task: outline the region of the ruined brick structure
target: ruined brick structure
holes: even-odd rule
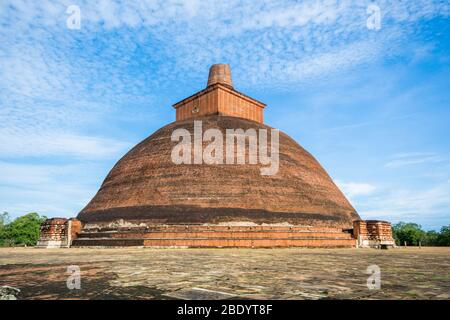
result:
[[[357,242],[357,247],[392,247],[396,245],[393,238],[391,223],[385,221],[371,220],[357,220],[353,222],[353,235]]]
[[[266,105],[235,90],[228,65],[220,64],[211,67],[206,88],[174,105],[176,112],[176,121],[163,127],[131,149],[111,170],[98,192],[77,217],[84,225],[77,239],[73,241],[73,246],[141,246],[164,247],[288,247],[292,246],[317,247],[354,247],[357,243],[352,233],[353,221],[360,220],[359,215],[315,158],[287,135],[279,132],[279,171],[274,175],[261,176],[259,164],[175,164],[171,159],[171,152],[176,144],[170,138],[175,129],[183,129],[193,133],[195,120],[201,120],[203,129],[217,129],[223,133],[230,129],[257,130],[264,129],[270,131],[271,127],[265,125],[263,112]],[[244,155],[249,158],[249,147]]]
[[[76,239],[82,228],[82,222],[76,219],[57,218],[47,219],[47,220],[43,222],[40,228],[40,238],[37,244],[37,247],[48,248],[53,248],[70,247],[74,239]]]

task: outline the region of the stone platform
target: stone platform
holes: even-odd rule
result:
[[[307,247],[354,247],[356,242],[351,233],[341,229],[310,227],[284,226],[236,226],[174,225],[166,226],[156,225],[155,226],[120,228],[85,228],[72,243],[72,247],[84,247],[88,246],[101,247],[119,247],[132,246],[155,247],[216,247],[229,248],[233,247],[242,248]]]
[[[46,249],[24,248],[0,248],[0,286],[10,286],[22,290],[17,299],[445,299],[450,300],[450,248],[398,248],[387,250],[345,248],[341,249],[309,249],[299,248],[255,249],[172,249],[130,248],[76,248]],[[381,272],[381,289],[371,291],[367,286],[367,267],[377,265]],[[81,274],[81,288],[71,290],[66,286],[69,266],[78,266]]]

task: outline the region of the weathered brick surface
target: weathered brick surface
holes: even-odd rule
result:
[[[211,67],[207,88],[175,104],[177,121],[162,128],[130,150],[114,167],[106,178],[97,194],[79,214],[78,219],[89,225],[97,225],[98,229],[111,228],[115,233],[108,234],[105,229],[94,231],[86,227],[81,238],[75,241],[76,245],[96,244],[117,245],[180,246],[260,247],[283,246],[353,246],[356,242],[342,229],[351,229],[353,221],[361,218],[316,159],[288,136],[280,131],[279,140],[279,171],[273,176],[262,176],[260,169],[265,165],[248,163],[249,155],[248,144],[245,150],[245,164],[173,164],[171,153],[177,142],[170,140],[174,130],[184,129],[194,134],[194,120],[202,120],[202,132],[211,129],[217,129],[225,135],[228,129],[239,129],[271,132],[272,128],[263,124],[263,111],[266,105],[233,89],[229,65],[215,65]],[[230,229],[230,224],[251,224],[260,226],[259,232],[251,228]],[[128,223],[143,225],[143,229],[126,230]],[[290,225],[271,230],[267,225]],[[223,142],[224,158],[226,160],[226,138]],[[291,229],[309,227],[310,231]],[[228,224],[228,229],[220,229],[222,224]],[[209,143],[204,140],[203,148]],[[161,230],[154,229],[160,224]],[[214,225],[211,229],[204,225]],[[164,230],[163,225],[171,226]]]
[[[388,245],[393,246],[394,242],[391,224],[385,221],[371,220],[357,220],[353,222],[353,233],[355,238],[358,239],[359,246],[369,246]]]
[[[258,122],[263,124],[263,110],[266,105],[235,90],[219,84],[215,84],[202,91],[174,105],[176,112],[176,120],[179,121],[189,119],[198,119],[203,116],[218,114],[243,118]]]
[[[78,216],[79,220],[87,222],[96,221],[113,221],[119,219],[142,221],[146,220],[162,224],[205,223],[218,224],[222,222],[245,221],[260,224],[285,222],[294,225],[340,228],[352,228],[352,222],[360,218],[354,209],[326,172],[314,157],[284,133],[280,132],[280,166],[277,174],[272,176],[262,176],[259,170],[263,165],[242,164],[204,165],[185,164],[177,165],[171,161],[171,152],[176,143],[171,141],[171,133],[178,128],[183,128],[193,132],[193,119],[178,121],[162,128],[128,152],[114,167],[108,175],[97,194]],[[240,128],[271,129],[268,126],[240,118],[219,116],[207,116],[202,118],[203,129],[215,128],[225,132],[229,128]]]
[[[174,107],[176,110],[176,120],[179,121],[189,119],[197,119],[207,115],[218,115],[216,114],[238,117],[258,122],[263,124],[263,111],[266,105],[233,89],[231,77],[231,72],[228,65],[219,64],[211,66],[207,88],[175,104]]]
[[[187,238],[210,239],[227,239],[231,238],[250,239],[288,239],[301,237],[304,238],[320,238],[333,239],[337,238],[344,239],[353,239],[350,233],[336,232],[331,233],[311,232],[277,232],[271,231],[263,232],[265,231],[247,232],[243,231],[235,232],[222,232],[216,231],[194,232],[139,232],[129,231],[127,232],[91,233],[83,233],[77,238],[79,239],[90,238],[88,239],[97,238],[133,238],[156,239],[180,239]]]
[[[41,224],[40,231],[40,240],[63,241],[65,241],[67,237],[67,225],[68,219],[62,218],[51,218],[53,219],[48,219]]]
[[[233,84],[232,79],[230,66],[227,64],[215,64],[211,66],[209,73],[208,79],[207,86],[210,86],[215,84],[218,83],[222,84],[231,88],[233,88]]]
[[[196,226],[186,228],[182,226],[166,226],[163,231],[159,226],[151,226],[144,230],[131,228],[127,230],[118,230],[110,231],[85,229],[73,244],[77,246],[142,246],[165,247],[354,247],[356,243],[351,233],[337,229],[321,228],[316,229],[312,228],[260,226],[256,227],[244,226],[235,226],[227,230],[222,226]]]
[[[41,224],[40,231],[40,237],[37,244],[38,247],[69,247],[74,239],[76,239],[78,234],[82,231],[82,225],[81,221],[73,218],[69,219],[63,218],[52,218],[48,219]]]
[[[81,221],[80,221],[76,219],[70,219],[71,223],[70,234],[71,232],[71,237],[72,239],[76,239],[78,235],[81,231],[82,229],[82,225]]]

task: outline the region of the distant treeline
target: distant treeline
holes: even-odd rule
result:
[[[34,246],[37,242],[39,238],[39,232],[41,223],[47,219],[45,216],[41,216],[37,213],[29,213],[11,221],[10,215],[6,212],[2,214],[0,214],[0,246]],[[450,225],[442,227],[440,232],[434,231],[424,231],[419,224],[400,222],[393,226],[393,233],[397,245],[402,246],[405,244],[409,246],[418,246],[419,244],[423,246],[450,246]]]
[[[450,246],[450,225],[441,228],[440,232],[434,231],[424,231],[420,225],[415,223],[410,223],[400,222],[392,226],[393,234],[397,245],[420,246],[418,245],[427,246]]]

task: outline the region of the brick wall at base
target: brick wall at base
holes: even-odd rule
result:
[[[50,248],[71,247],[70,246],[73,240],[77,238],[78,233],[82,230],[82,224],[79,220],[72,218],[73,219],[59,218],[52,218],[48,219],[41,224],[40,231],[40,237],[37,244],[37,247]]]
[[[389,222],[376,220],[357,220],[353,222],[353,233],[354,237],[358,240],[358,247],[369,247],[390,246],[394,246],[395,244],[393,237],[391,224]]]

